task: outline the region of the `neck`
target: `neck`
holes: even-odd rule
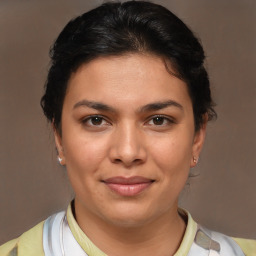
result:
[[[75,201],[75,210],[77,223],[83,231],[97,247],[107,254],[112,256],[145,255],[149,256],[154,255],[169,256],[174,255],[178,249],[184,235],[186,226],[185,222],[178,213],[177,204],[166,213],[155,219],[138,226],[126,226],[116,225],[112,223],[109,223],[83,208],[80,204]]]

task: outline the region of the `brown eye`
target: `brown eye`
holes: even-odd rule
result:
[[[152,116],[150,120],[147,123],[148,125],[157,127],[161,128],[170,126],[176,122],[170,117],[159,115],[155,115],[157,116]]]
[[[166,118],[162,117],[154,117],[152,120],[154,125],[163,125]]]
[[[97,125],[101,125],[103,121],[103,118],[98,116],[93,116],[95,117],[91,117],[91,124],[97,126]]]
[[[83,124],[88,127],[101,127],[109,125],[109,124],[104,117],[96,115],[94,116],[90,116],[83,120],[82,121]]]

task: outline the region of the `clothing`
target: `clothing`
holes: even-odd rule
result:
[[[71,208],[70,204],[66,212],[61,212],[51,216],[45,221],[40,223],[36,226],[23,234],[18,238],[8,242],[0,247],[0,256],[53,256],[69,255],[76,256],[106,256],[106,254],[96,247],[79,227],[74,217]],[[181,244],[174,256],[256,256],[256,241],[252,240],[232,238],[222,234],[208,230],[195,222],[187,211],[180,209],[180,214],[186,215],[187,219],[187,227]]]

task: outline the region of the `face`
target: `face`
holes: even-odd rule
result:
[[[177,203],[178,197],[187,179],[190,168],[196,165],[192,157],[198,157],[203,143],[205,131],[204,127],[195,133],[192,103],[185,83],[172,75],[168,72],[162,59],[151,55],[132,54],[124,56],[99,58],[81,66],[70,78],[66,95],[64,100],[61,125],[62,131],[61,136],[55,131],[55,138],[62,164],[66,166],[70,181],[76,195],[75,202],[77,209],[85,215],[93,216],[106,222],[118,225],[139,225],[177,212]]]

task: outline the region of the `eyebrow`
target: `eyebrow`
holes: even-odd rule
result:
[[[95,109],[96,110],[107,111],[111,112],[115,112],[114,108],[111,107],[105,104],[98,102],[90,101],[86,100],[82,100],[78,102],[74,105],[73,109],[77,108],[81,106],[83,106]]]
[[[151,103],[144,106],[140,109],[140,112],[146,112],[159,110],[169,107],[173,106],[179,108],[181,110],[183,110],[183,106],[177,102],[172,100],[167,100],[169,101],[157,102]]]
[[[141,107],[138,112],[147,112],[160,110],[171,106],[179,108],[181,110],[183,110],[183,106],[177,102],[172,100],[168,100],[166,101],[156,102],[150,103],[146,105]],[[85,100],[81,100],[74,105],[73,109],[80,107],[87,107],[92,108],[96,110],[111,112],[116,112],[116,110],[112,107],[103,103]]]

